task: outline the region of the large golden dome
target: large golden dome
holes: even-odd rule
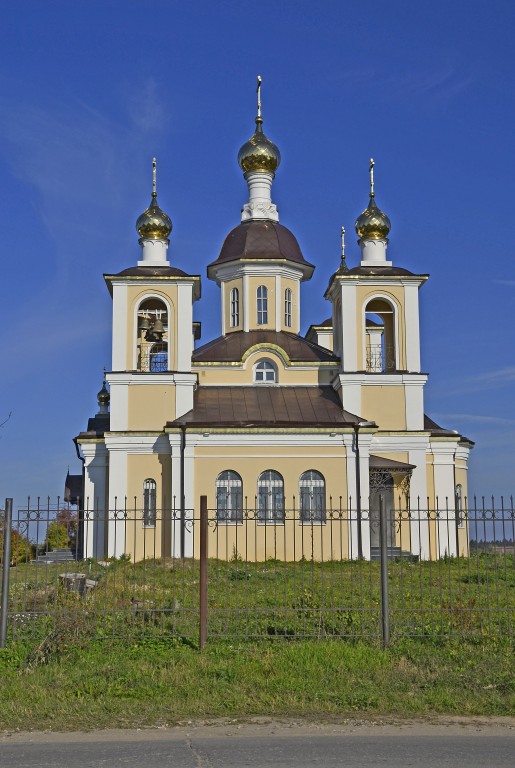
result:
[[[141,238],[150,239],[166,239],[169,235],[172,229],[172,222],[168,215],[159,207],[157,200],[157,195],[154,191],[149,207],[138,218],[136,224],[136,228]]]
[[[266,172],[275,174],[281,160],[280,152],[277,146],[267,138],[263,132],[262,126],[263,120],[259,115],[256,119],[256,129],[253,135],[240,149],[238,155],[238,163],[244,172]]]
[[[366,240],[379,240],[387,238],[391,228],[391,224],[387,215],[378,208],[373,195],[371,195],[369,205],[358,218],[355,223],[355,228],[359,237]]]

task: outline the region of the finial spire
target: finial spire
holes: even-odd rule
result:
[[[152,163],[152,197],[155,198],[157,197],[157,161],[155,157],[154,156]]]
[[[345,228],[343,225],[341,228],[341,254],[342,262],[345,258]]]
[[[260,75],[258,75],[257,78],[257,86],[256,90],[257,94],[257,118],[261,120],[261,89],[262,79]]]
[[[374,170],[375,162],[372,157],[370,160],[369,170],[370,176],[370,197],[373,198],[375,197],[374,188]]]

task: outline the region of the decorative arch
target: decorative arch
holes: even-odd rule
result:
[[[392,373],[400,369],[399,328],[399,314],[400,308],[394,297],[383,293],[375,293],[367,297],[363,304],[362,325],[362,351],[365,370],[369,373]]]
[[[168,298],[158,293],[144,293],[136,302],[134,310],[134,360],[133,365],[136,370],[150,372],[160,372],[170,370],[173,352],[171,326],[172,320],[171,305]],[[157,319],[161,321],[154,334],[153,330]]]
[[[276,364],[270,358],[262,358],[255,363],[253,367],[253,380],[255,384],[264,385],[278,384],[278,369]]]

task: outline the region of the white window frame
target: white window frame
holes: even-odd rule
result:
[[[308,470],[299,477],[299,520],[301,524],[326,524],[326,497],[325,478],[318,470]]]
[[[284,319],[285,327],[292,328],[292,292],[291,288],[285,288],[284,309]]]
[[[260,285],[257,289],[256,295],[257,307],[257,325],[264,325],[268,324],[268,288],[264,285]]]
[[[284,486],[284,480],[281,474],[274,470],[266,470],[260,474],[257,484],[257,508],[256,512],[258,523],[265,524],[284,525],[285,519]]]
[[[216,515],[218,524],[243,524],[243,486],[241,476],[233,470],[225,470],[218,475],[216,482]]]
[[[260,359],[254,366],[253,379],[255,384],[262,385],[272,385],[278,383],[278,373],[277,366],[270,359]]]
[[[230,327],[236,327],[240,324],[239,317],[239,291],[237,287],[232,287],[230,294]]]
[[[146,478],[143,484],[143,528],[155,528],[156,526],[157,513],[156,498],[157,497],[156,490],[156,481],[152,478]]]

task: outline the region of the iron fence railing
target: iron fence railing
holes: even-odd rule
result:
[[[175,636],[203,646],[208,638],[332,638],[367,639],[385,644],[397,637],[515,637],[515,512],[512,503],[477,501],[437,509],[403,508],[381,493],[372,509],[301,507],[276,499],[276,508],[242,508],[229,517],[226,509],[209,509],[203,496],[197,510],[123,505],[107,511],[38,501],[13,510],[10,499],[0,520],[0,549],[2,560],[0,646],[13,641],[43,637],[65,623],[86,636],[127,638]],[[358,558],[358,537],[364,557]]]

